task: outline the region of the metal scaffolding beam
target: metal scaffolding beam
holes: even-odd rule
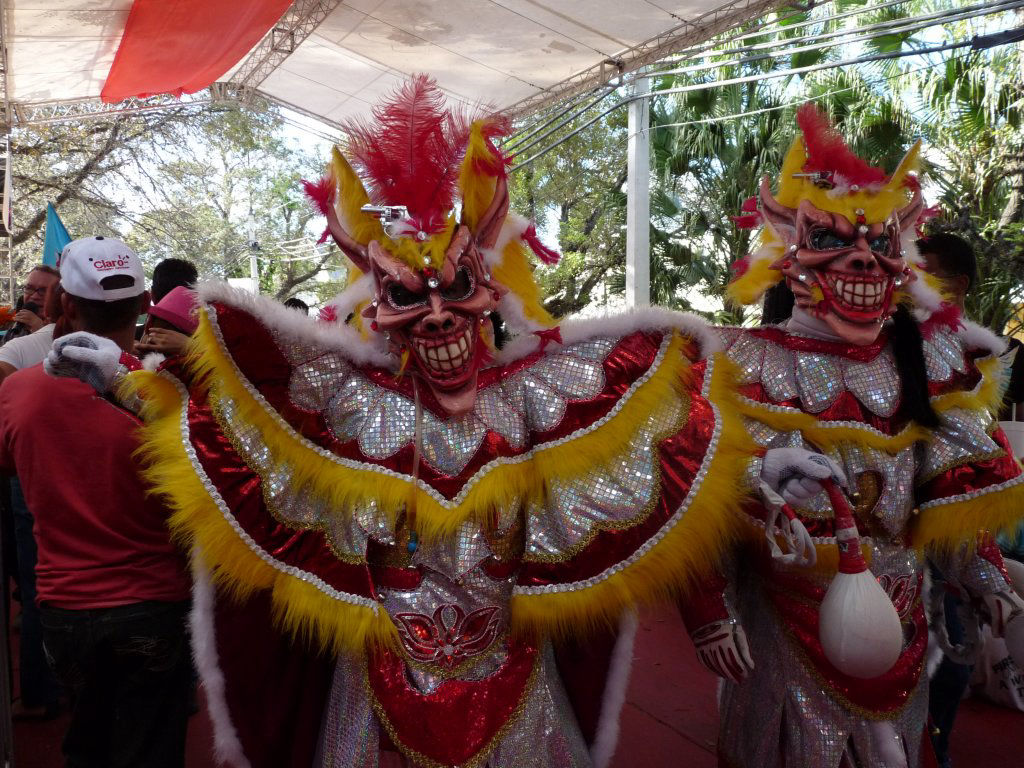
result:
[[[295,0],[276,25],[246,57],[230,79],[231,84],[244,87],[239,93],[246,95],[253,93],[263,82],[326,18],[340,4],[342,0]]]
[[[692,20],[680,19],[679,25],[638,45],[623,51],[616,55],[509,107],[507,111],[515,118],[520,118],[544,108],[554,102],[564,100],[580,92],[592,90],[609,81],[615,76],[635,71],[662,59],[670,54],[723,33],[754,16],[764,15],[779,5],[778,0],[733,0]]]

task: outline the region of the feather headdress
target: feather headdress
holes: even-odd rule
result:
[[[542,296],[527,253],[531,251],[546,264],[556,263],[559,254],[540,243],[534,223],[508,213],[507,158],[494,142],[512,131],[509,119],[499,115],[474,115],[466,109],[450,109],[434,79],[419,74],[373,108],[371,118],[347,123],[347,153],[335,149],[327,175],[318,182],[305,182],[307,193],[318,209],[327,216],[329,232],[356,266],[365,271],[366,250],[373,239],[393,256],[416,270],[441,268],[447,248],[460,222],[472,231],[494,278],[509,290],[498,308],[513,329],[531,331],[550,326],[555,322],[540,304]],[[377,217],[360,210],[366,204],[406,207],[409,218],[385,231]]]
[[[891,175],[870,165],[852,151],[825,115],[813,104],[807,103],[799,109],[796,116],[801,132],[793,141],[783,162],[774,199],[781,205],[795,209],[806,199],[820,210],[845,216],[850,222],[871,224],[885,221],[908,205],[919,192],[920,185],[915,175],[918,165],[920,140],[910,148]],[[759,301],[766,290],[782,279],[782,272],[773,266],[783,254],[783,244],[768,225],[761,227],[757,249],[734,265],[735,276],[727,290],[728,297],[739,304],[751,304]],[[924,294],[929,277],[923,274],[913,289],[915,303],[937,308],[939,298]],[[765,224],[763,218],[745,205],[745,216],[736,217],[737,225],[754,227]],[[911,267],[918,267],[912,229],[903,246]]]

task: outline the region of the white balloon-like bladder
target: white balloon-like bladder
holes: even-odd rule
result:
[[[857,573],[837,573],[832,582],[821,605],[819,616],[819,637],[827,660],[840,671],[852,677],[867,679],[883,675],[895,664],[900,655],[903,643],[903,634],[899,616],[891,600],[868,569]]]

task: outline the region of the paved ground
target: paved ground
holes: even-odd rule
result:
[[[638,633],[631,684],[622,719],[620,743],[612,768],[715,768],[714,747],[718,721],[715,703],[716,679],[697,664],[691,644],[676,613],[667,611],[645,613]],[[1024,765],[1024,715],[970,699],[963,704],[954,737],[953,754],[955,768],[1000,768]],[[59,743],[67,717],[47,723],[18,723],[15,730],[15,768],[61,768]],[[187,768],[215,768],[211,752],[211,729],[204,711],[190,720]]]

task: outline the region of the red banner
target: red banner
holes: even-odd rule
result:
[[[280,18],[291,4],[290,0],[135,0],[112,66],[101,93],[103,102],[114,103],[132,97],[142,97],[166,93],[177,96],[202,90],[224,74],[252,49]]]

